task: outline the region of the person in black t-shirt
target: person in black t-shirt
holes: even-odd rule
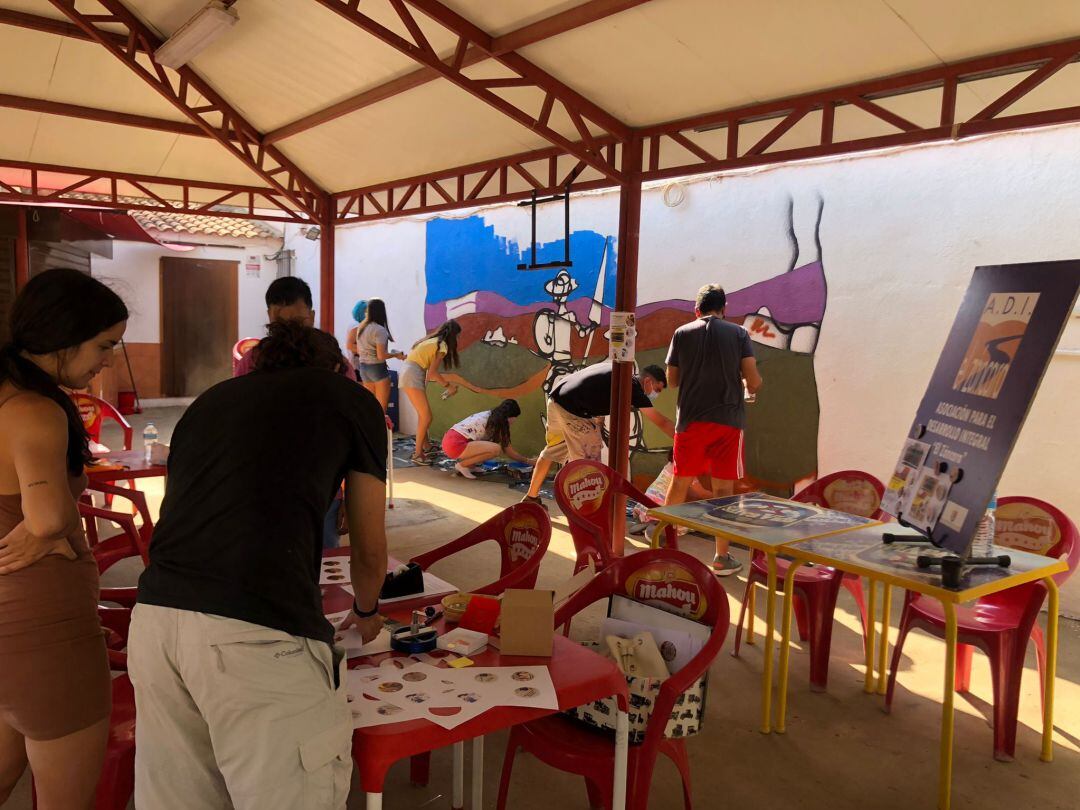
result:
[[[601,425],[609,414],[613,368],[611,362],[601,362],[562,377],[554,385],[547,401],[546,445],[538,458],[531,478],[529,491],[522,500],[543,506],[539,493],[551,465],[581,459],[600,460],[602,452]],[[669,436],[674,436],[675,424],[653,407],[652,403],[666,385],[665,369],[651,364],[632,378],[631,405]]]
[[[366,642],[381,629],[377,598],[387,568],[384,517],[386,438],[382,409],[372,394],[338,373],[344,360],[334,337],[296,322],[272,323],[256,354],[254,373],[216,384],[189,407],[173,433],[166,492],[132,619],[128,661],[138,716],[135,802],[141,807],[171,807],[181,795],[190,807],[344,808],[351,774],[351,720],[344,689],[344,654],[333,645],[335,630],[323,615],[320,587],[322,518],[344,478],[348,505],[354,609],[341,628],[355,626]]]

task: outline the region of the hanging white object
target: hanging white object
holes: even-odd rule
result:
[[[193,59],[226,31],[238,22],[238,14],[219,0],[212,0],[207,5],[193,16],[160,46],[154,53],[154,60],[160,65],[174,69],[178,69]]]

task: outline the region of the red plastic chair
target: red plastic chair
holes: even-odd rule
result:
[[[133,515],[94,506],[90,501],[90,496],[84,493],[78,504],[89,546],[99,569],[99,573],[103,573],[121,560],[133,557],[140,557],[145,565],[149,563],[149,547],[153,531],[153,525],[143,493],[96,482],[88,486],[87,493],[94,491],[131,500],[135,514],[142,516],[142,525],[136,525]],[[101,601],[115,602],[131,609],[136,602],[137,586],[103,587],[100,592]],[[99,535],[97,520],[104,520],[118,527],[120,532],[103,539]]]
[[[597,461],[587,460],[575,460],[564,466],[555,479],[555,499],[567,519],[577,554],[574,574],[587,567],[591,558],[599,570],[611,562],[613,505],[616,494],[622,494],[650,508],[660,505],[640,491],[613,469]],[[672,549],[678,549],[675,527],[665,526],[665,546]]]
[[[256,346],[262,338],[252,337],[241,338],[234,346],[232,353],[232,377],[237,376],[239,365],[244,355]]]
[[[629,810],[646,809],[656,757],[662,753],[673,761],[681,774],[685,808],[691,808],[690,766],[684,739],[664,737],[675,699],[705,673],[722,648],[729,627],[729,612],[726,593],[713,573],[696,558],[672,549],[652,549],[614,560],[555,612],[555,627],[568,623],[574,615],[598,601],[618,593],[712,627],[712,631],[702,650],[661,685],[642,743],[629,746],[627,799]],[[567,716],[553,715],[512,728],[504,759],[497,804],[498,810],[505,810],[514,760],[519,749],[527,751],[549,766],[585,777],[591,807],[611,807],[614,764],[614,735],[589,728]],[[694,594],[690,603],[642,598],[641,586],[657,580],[678,585],[681,592]]]
[[[99,444],[103,422],[107,419],[117,422],[122,429],[124,442],[123,450],[132,450],[133,429],[126,419],[111,403],[90,394],[79,392],[71,392],[70,396],[78,409],[85,429],[91,440]]]
[[[1045,655],[1043,631],[1036,621],[1048,591],[1042,581],[1021,585],[957,608],[958,638],[955,689],[961,693],[969,690],[973,648],[981,649],[989,657],[993,687],[994,721],[994,758],[1004,762],[1014,758],[1021,682],[1028,641],[1035,643],[1041,698]],[[1074,523],[1056,507],[1034,497],[1002,497],[997,504],[995,545],[1016,548],[1068,561],[1068,570],[1053,577],[1059,586],[1071,576],[1080,561],[1080,536]],[[945,619],[939,602],[907,591],[891,663],[886,698],[886,709],[890,711],[904,642],[909,631],[918,627],[942,639],[945,635]]]
[[[411,559],[426,571],[433,563],[484,542],[493,541],[499,545],[501,562],[499,578],[493,582],[478,588],[470,588],[469,593],[496,596],[511,588],[530,589],[535,587],[540,565],[550,543],[551,523],[546,510],[534,503],[520,503],[509,507],[461,537],[430,551]],[[430,754],[424,753],[411,758],[410,779],[414,785],[428,785],[430,769]]]
[[[499,579],[484,586],[470,589],[470,593],[498,596],[509,588],[531,589],[535,587],[540,565],[549,545],[551,533],[551,521],[543,508],[532,503],[518,503],[504,510],[461,537],[437,548],[411,559],[426,571],[434,563],[486,541],[494,541],[499,545],[501,561]]]
[[[867,634],[867,618],[861,578],[854,575],[842,574],[833,568],[821,566],[810,567],[804,566],[796,571],[794,582],[795,597],[794,604],[800,640],[809,641],[811,690],[826,691],[834,611],[841,584],[853,595],[859,609],[865,642]],[[831,474],[810,484],[791,499],[880,520],[883,514],[879,508],[884,489],[883,484],[874,476],[858,470],[847,470]],[[735,638],[733,655],[737,657],[741,646],[744,617],[753,607],[753,589],[755,583],[768,583],[768,562],[764,554],[755,551],[752,559]],[[789,565],[785,559],[777,559],[777,582],[782,587]]]

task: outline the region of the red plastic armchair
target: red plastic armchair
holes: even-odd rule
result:
[[[100,440],[102,425],[106,418],[117,422],[123,431],[124,443],[123,450],[132,450],[133,434],[132,427],[118,410],[108,402],[95,396],[80,392],[72,392],[70,396],[78,409],[83,422],[84,427],[92,441],[101,444]]]
[[[133,557],[140,557],[145,565],[149,560],[149,543],[153,528],[142,493],[125,490],[107,485],[94,485],[96,491],[115,490],[114,494],[130,499],[144,516],[144,522],[140,528],[132,515],[94,506],[85,499],[80,500],[78,507],[83,520],[89,546],[99,569],[99,573],[103,573],[121,560]],[[129,608],[134,605],[137,592],[136,586],[104,587],[100,592],[100,600],[117,603]],[[121,532],[104,539],[99,538],[97,520],[104,520],[118,527]]]
[[[722,648],[729,626],[729,611],[726,593],[716,577],[699,560],[685,553],[669,549],[652,549],[614,560],[555,613],[556,627],[567,623],[574,615],[595,602],[617,593],[711,626],[712,631],[702,650],[661,685],[642,743],[629,746],[627,798],[629,810],[644,810],[647,806],[653,770],[659,753],[671,758],[682,776],[685,808],[692,807],[689,761],[684,739],[663,736],[676,699],[706,672]],[[497,805],[498,810],[506,808],[514,760],[519,749],[527,751],[549,766],[585,777],[591,806],[610,808],[614,759],[614,737],[559,714],[513,727],[504,758]],[[666,591],[679,593],[678,600],[655,596],[655,581],[678,585]]]
[[[650,508],[660,505],[640,491],[613,469],[597,461],[587,460],[575,460],[564,466],[555,479],[555,498],[568,521],[577,556],[574,573],[584,569],[591,558],[599,570],[611,562],[613,505],[616,494],[622,494]],[[665,527],[665,546],[677,550],[676,529],[670,525]]]
[[[794,582],[795,598],[794,605],[800,638],[810,644],[810,684],[813,691],[826,691],[834,611],[841,584],[853,595],[859,610],[865,643],[867,632],[867,618],[861,578],[854,575],[843,574],[830,567],[803,567],[796,571]],[[846,470],[828,475],[811,484],[795,495],[793,500],[880,520],[883,514],[879,507],[885,486],[875,477],[862,471]],[[754,583],[767,583],[769,565],[763,553],[754,552],[736,632],[733,655],[738,656],[741,645],[744,616],[753,610]],[[777,583],[783,583],[788,569],[788,561],[777,559]],[[752,636],[752,617],[747,632]]]
[[[232,353],[232,377],[237,376],[239,365],[244,355],[256,346],[262,338],[252,337],[241,338],[234,346]]]
[[[535,587],[540,565],[550,541],[551,525],[546,511],[540,506],[530,503],[518,503],[504,510],[461,537],[437,548],[411,559],[425,570],[437,561],[487,541],[495,541],[500,547],[501,565],[499,579],[479,588],[470,588],[471,593],[498,596],[509,588],[531,589]]]
[[[1033,582],[979,599],[972,605],[958,606],[957,613],[959,641],[954,689],[961,692],[969,691],[973,648],[981,649],[989,658],[992,678],[994,722],[994,758],[1009,762],[1014,758],[1021,682],[1028,641],[1035,643],[1041,698],[1045,655],[1043,632],[1037,620],[1048,590],[1042,582]],[[1049,503],[1030,497],[1001,497],[996,510],[995,545],[1015,548],[1068,561],[1068,570],[1053,577],[1059,586],[1071,576],[1080,561],[1080,536],[1074,523],[1063,513]],[[945,638],[945,619],[939,602],[907,591],[888,678],[886,709],[891,710],[897,673],[906,636],[912,628],[920,628],[939,638]]]

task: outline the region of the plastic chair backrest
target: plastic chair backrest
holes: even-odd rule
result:
[[[998,499],[995,515],[995,544],[1046,556],[1066,560],[1069,569],[1054,576],[1059,587],[1072,575],[1080,561],[1080,535],[1075,524],[1060,510],[1048,503],[1035,498],[1024,496],[1009,496]],[[1027,586],[1021,586],[993,596],[999,598],[985,597],[985,601],[998,602]]]
[[[614,560],[556,610],[555,627],[562,627],[576,614],[599,600],[618,594],[711,627],[709,639],[698,654],[663,682],[657,695],[642,746],[654,754],[664,734],[675,700],[706,672],[721,650],[729,628],[729,607],[726,592],[716,576],[696,558],[674,549],[661,548],[647,550]]]
[[[461,537],[411,559],[426,570],[435,562],[483,542],[494,540],[500,547],[500,579],[482,587],[469,589],[472,594],[497,595],[509,588],[531,589],[535,587],[540,565],[549,545],[551,534],[551,523],[546,511],[538,505],[531,503],[520,503],[509,507]]]
[[[232,353],[232,366],[233,376],[236,376],[238,365],[245,354],[259,343],[262,338],[252,337],[246,337],[241,339],[234,345]]]
[[[84,427],[92,441],[99,443],[102,426],[104,419],[110,419],[118,423],[123,431],[124,441],[124,450],[132,450],[133,428],[118,410],[108,402],[95,396],[80,392],[71,392],[70,396],[79,411]]]
[[[857,470],[844,470],[827,475],[810,484],[792,497],[794,501],[814,504],[838,511],[879,520],[883,518],[879,507],[884,493],[884,485],[879,479],[868,473]]]
[[[579,568],[584,566],[589,557],[595,558],[598,568],[608,565],[612,558],[612,505],[616,495],[621,494],[651,509],[659,505],[610,467],[594,460],[575,460],[564,466],[555,479],[555,498],[568,521],[577,556]],[[676,535],[674,527],[667,526],[667,544],[674,549]]]

